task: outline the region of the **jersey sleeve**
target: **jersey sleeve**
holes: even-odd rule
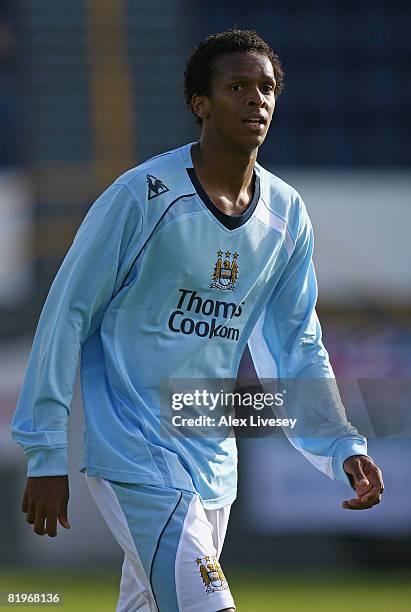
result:
[[[89,210],[75,237],[74,241],[53,282],[40,317],[21,392],[12,423],[11,433],[14,440],[21,445],[28,458],[28,476],[40,476],[63,475],[68,473],[67,454],[67,422],[81,346],[100,326],[104,313],[112,297],[121,288],[128,271],[130,246],[138,243],[142,224],[142,216],[137,202],[126,186],[113,184],[100,197]]]
[[[353,455],[367,455],[367,440],[348,422],[327,352],[322,342],[321,328],[315,309],[318,294],[316,278],[312,259],[313,251],[313,230],[303,202],[299,201],[298,227],[293,251],[275,289],[250,338],[249,346],[256,370],[260,378],[276,378],[281,380],[286,391],[283,417],[293,416],[297,418],[297,425],[293,431],[284,430],[290,442],[318,469],[332,478],[351,484],[343,468],[344,460]]]

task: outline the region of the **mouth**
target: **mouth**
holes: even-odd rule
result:
[[[244,119],[242,122],[254,131],[260,131],[264,129],[266,125],[267,121],[263,116],[254,116]]]

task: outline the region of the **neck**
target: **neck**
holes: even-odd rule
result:
[[[210,134],[203,132],[200,142],[195,145],[192,150],[192,155],[194,168],[199,180],[209,187],[213,187],[226,193],[231,194],[235,197],[239,194],[250,189],[257,155],[257,148],[249,152],[241,151],[231,145],[226,141],[223,142]]]

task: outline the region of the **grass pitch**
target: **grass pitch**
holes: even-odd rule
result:
[[[294,579],[276,574],[272,577],[266,574],[240,573],[231,572],[228,577],[237,606],[238,612],[330,612],[346,612],[351,609],[363,612],[411,612],[411,574],[396,573],[324,574],[306,574]],[[64,571],[0,570],[0,591],[4,600],[4,592],[59,592],[63,599],[62,605],[16,605],[14,609],[33,612],[38,609],[46,609],[65,612],[114,612],[116,602],[119,576],[111,573],[73,572]],[[11,606],[0,606],[5,610]]]

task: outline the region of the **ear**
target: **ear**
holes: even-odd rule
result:
[[[191,101],[191,105],[194,113],[197,117],[203,120],[209,116],[210,107],[209,98],[204,95],[193,94]]]

